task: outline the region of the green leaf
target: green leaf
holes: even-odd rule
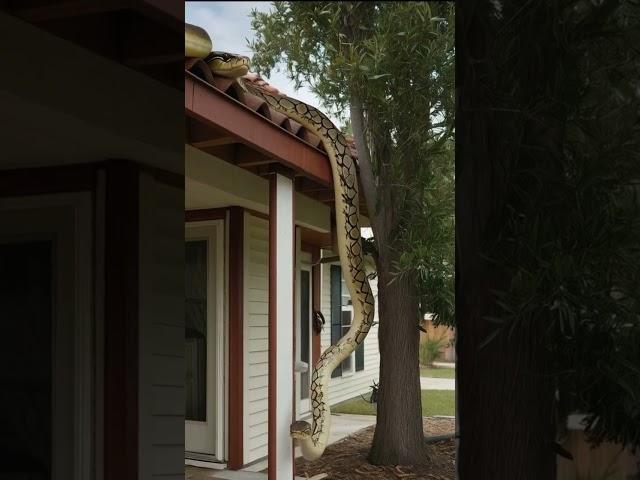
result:
[[[492,341],[501,333],[501,330],[497,329],[496,329],[487,336],[483,342],[478,346],[478,350],[482,350],[484,348]]]
[[[381,74],[370,76],[367,78],[370,80],[376,80],[385,77],[390,76],[392,75],[388,73],[386,74]]]

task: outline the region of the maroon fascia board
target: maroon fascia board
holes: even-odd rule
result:
[[[283,165],[316,181],[330,188],[332,187],[332,174],[329,160],[326,154],[308,144],[284,129],[261,116],[242,103],[226,95],[189,72],[185,72],[185,111],[188,116],[225,131],[238,138],[244,143],[268,156],[273,158]]]

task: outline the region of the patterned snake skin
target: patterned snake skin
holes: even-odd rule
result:
[[[333,370],[363,342],[373,322],[374,316],[374,300],[366,273],[359,224],[358,184],[355,161],[351,156],[344,136],[323,113],[315,108],[297,100],[281,95],[272,94],[239,79],[243,86],[251,93],[265,100],[270,106],[301,124],[320,137],[328,154],[332,169],[334,183],[338,249],[343,274],[351,297],[354,310],[354,317],[349,331],[335,344],[325,350],[314,367],[311,381],[312,425],[304,421],[294,422],[291,427],[291,437],[298,439],[304,459],[314,460],[320,457],[327,445],[330,429],[330,411],[328,399],[328,384]]]
[[[271,107],[304,126],[320,138],[330,159],[334,186],[338,252],[343,275],[353,304],[354,316],[348,332],[335,344],[325,350],[314,367],[311,379],[312,424],[302,421],[293,422],[290,429],[291,436],[298,441],[305,459],[314,460],[320,457],[327,445],[330,432],[330,410],[328,398],[328,388],[332,371],[346,359],[364,340],[374,320],[374,300],[366,273],[359,223],[359,198],[356,165],[350,153],[345,137],[324,114],[317,109],[302,102],[274,92],[273,87],[259,86],[252,82],[245,81],[240,77],[248,72],[249,62],[247,57],[221,52],[212,52],[205,60],[215,74],[235,78],[244,90],[266,101]]]

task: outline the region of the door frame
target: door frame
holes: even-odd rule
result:
[[[72,319],[73,345],[73,376],[71,380],[73,405],[71,419],[60,419],[64,414],[56,403],[56,386],[61,372],[55,370],[56,349],[61,347],[55,344],[62,340],[56,337],[56,324],[53,325],[52,352],[54,359],[52,363],[52,478],[63,480],[56,473],[56,428],[63,429],[59,422],[72,421],[72,459],[70,467],[73,479],[102,478],[102,453],[100,448],[102,444],[101,409],[95,400],[100,394],[102,386],[102,378],[96,367],[101,361],[97,358],[98,348],[102,339],[93,299],[100,296],[94,273],[97,269],[94,263],[99,254],[96,250],[94,216],[94,206],[92,192],[83,191],[11,197],[0,197],[0,214],[33,212],[38,218],[33,225],[19,233],[4,234],[3,238],[14,238],[21,241],[28,241],[46,238],[53,239],[54,253],[54,262],[58,264],[63,255],[69,255],[73,263],[73,285],[66,294],[74,297]],[[54,299],[63,295],[62,272],[54,267],[54,274],[56,279]],[[72,250],[65,242],[73,239]],[[54,311],[59,315],[59,307]]]
[[[296,323],[295,327],[296,335],[296,362],[298,361],[301,351],[301,329],[299,328],[302,310],[301,299],[301,281],[302,271],[307,271],[309,275],[309,302],[308,306],[309,310],[309,355],[308,368],[310,379],[313,366],[313,330],[312,326],[313,304],[313,279],[312,264],[307,261],[301,259],[297,270],[296,289]],[[295,372],[295,403],[296,417],[305,417],[309,415],[311,411],[310,397],[303,400],[301,397],[301,378],[302,372]]]
[[[225,219],[185,223],[185,241],[208,240],[208,256],[207,275],[208,281],[207,306],[211,305],[211,297],[215,298],[215,308],[207,308],[207,399],[212,398],[214,407],[213,418],[210,426],[207,422],[194,421],[185,419],[185,459],[206,461],[223,462],[226,457],[226,418],[227,378],[226,367],[227,363],[226,304],[227,284],[226,280],[225,231]],[[213,454],[187,450],[187,427],[201,427],[213,434]],[[209,419],[209,402],[207,402],[207,418]],[[212,382],[210,376],[213,371],[214,377]],[[209,331],[213,331],[213,335],[209,335]],[[213,247],[212,239],[216,241]]]

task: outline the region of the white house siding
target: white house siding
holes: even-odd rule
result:
[[[358,372],[354,369],[353,373],[331,379],[329,394],[330,404],[332,405],[368,392],[374,380],[378,383],[379,377],[379,358],[378,335],[378,325],[376,324],[370,330],[365,340],[364,353],[364,369]],[[330,263],[324,263],[322,267],[321,309],[326,321],[321,334],[321,352],[331,345],[331,313],[330,290]],[[375,322],[378,322],[377,283],[377,278],[369,281],[376,301]],[[323,251],[323,257],[335,256],[332,252]]]
[[[184,378],[184,230],[184,191],[155,181],[152,176],[142,173],[140,181],[140,271],[139,310],[140,314],[139,351],[140,358],[139,381],[139,479],[184,480],[184,425],[185,403]]]
[[[249,463],[267,455],[268,389],[268,279],[269,229],[267,220],[245,213],[244,232],[244,381],[244,464]]]

